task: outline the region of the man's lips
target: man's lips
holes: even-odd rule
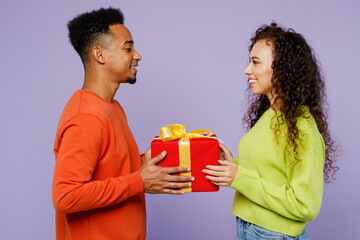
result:
[[[136,67],[139,65],[135,64],[132,64],[130,68],[131,69],[133,69],[136,73],[137,71]]]

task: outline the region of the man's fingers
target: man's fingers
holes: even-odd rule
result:
[[[156,165],[158,163],[162,160],[163,160],[166,155],[166,151],[163,151],[163,152],[156,156],[150,160],[149,159],[149,164],[152,164]]]
[[[167,189],[163,189],[161,193],[170,194],[177,195],[181,195],[186,193],[182,190]]]
[[[163,188],[166,189],[175,189],[188,188],[192,186],[192,183],[188,182],[187,183],[171,182],[166,182],[168,183],[164,184]]]
[[[164,178],[165,181],[170,182],[182,182],[180,183],[187,182],[191,182],[195,181],[195,178],[193,176],[189,176],[173,175],[166,175]]]
[[[149,147],[145,152],[144,154],[145,160],[146,161],[150,159],[151,159],[151,147]]]
[[[179,173],[186,172],[190,172],[191,170],[190,168],[186,167],[163,167],[163,169],[164,169],[166,173],[170,174]]]

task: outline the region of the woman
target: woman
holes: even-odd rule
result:
[[[311,49],[302,36],[291,29],[285,30],[273,24],[259,28],[251,40],[250,51],[250,62],[244,71],[249,77],[249,86],[254,96],[250,101],[249,109],[243,120],[249,131],[241,140],[238,146],[239,158],[234,160],[229,150],[225,146],[220,145],[224,160],[220,160],[220,166],[207,166],[203,171],[208,174],[207,178],[218,186],[230,186],[236,190],[232,211],[237,217],[237,234],[239,239],[309,239],[305,229],[306,223],[315,219],[319,212],[322,199],[323,181],[329,182],[338,168],[334,166],[335,156],[335,147],[330,135],[323,106],[325,101],[324,82],[317,62]]]

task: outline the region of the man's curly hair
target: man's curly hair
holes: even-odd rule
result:
[[[296,160],[299,161],[297,151],[299,139],[299,131],[296,125],[297,120],[300,116],[304,116],[304,112],[302,106],[307,106],[314,118],[318,128],[324,140],[326,152],[325,154],[324,177],[325,182],[327,183],[334,179],[334,174],[340,168],[335,165],[337,147],[329,132],[327,120],[327,112],[323,105],[327,105],[326,98],[324,78],[317,61],[312,50],[303,37],[292,29],[284,30],[274,22],[269,25],[265,25],[258,29],[252,39],[248,50],[250,51],[259,40],[266,40],[272,46],[274,59],[272,66],[273,69],[272,84],[274,88],[275,103],[280,102],[280,107],[281,115],[277,117],[277,123],[275,127],[275,136],[278,136],[279,127],[284,118],[287,125],[288,131],[288,145],[292,147],[295,153]],[[250,129],[258,121],[261,116],[270,106],[269,99],[264,95],[258,95],[251,98],[249,108],[243,119],[244,124]]]
[[[115,24],[124,24],[124,18],[123,14],[119,9],[109,8],[106,9],[102,8],[100,9],[89,12],[79,15],[72,20],[67,24],[69,32],[69,38],[71,43],[76,51],[80,56],[84,64],[88,61],[89,53],[94,45],[98,45],[103,46],[106,44],[108,39],[112,37],[109,27]]]

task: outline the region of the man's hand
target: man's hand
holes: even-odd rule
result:
[[[138,170],[143,180],[144,188],[144,192],[149,193],[157,193],[180,194],[184,194],[184,191],[180,190],[183,188],[191,187],[191,183],[195,180],[193,176],[189,176],[171,175],[183,172],[189,172],[191,168],[181,167],[164,167],[156,166],[156,164],[163,160],[166,155],[166,152],[164,152],[151,159],[151,151],[149,148],[142,157],[143,166]]]
[[[141,155],[141,159],[143,165],[145,163],[143,162],[150,160],[151,158],[151,147],[149,147],[145,152],[145,153]]]

